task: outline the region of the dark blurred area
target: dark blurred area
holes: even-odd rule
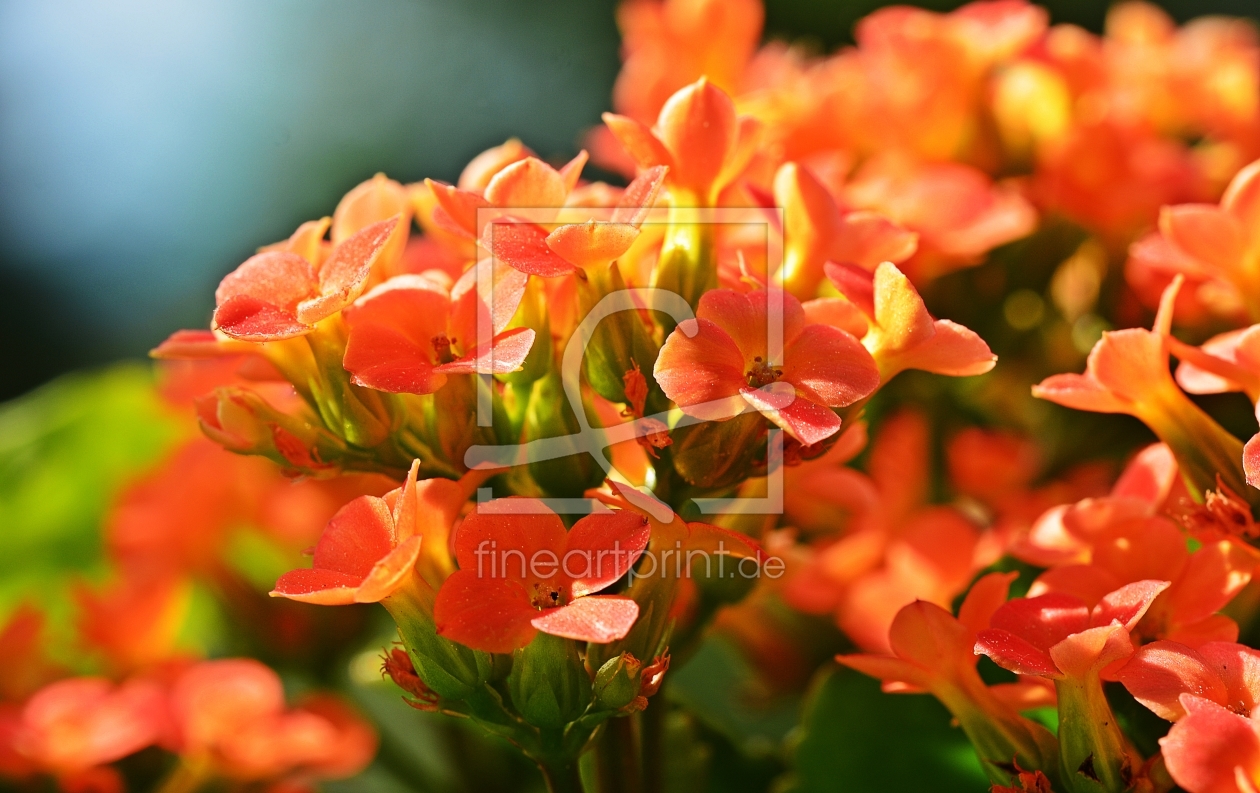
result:
[[[581,133],[605,111],[619,64],[614,0],[276,0],[220,0],[202,5],[143,0],[0,0],[0,399],[15,396],[66,370],[143,354],[174,329],[207,324],[216,282],[260,245],[284,237],[303,220],[329,214],[343,192],[379,170],[405,182],[429,176],[451,180],[475,153],[515,135],[544,156],[571,154]],[[855,20],[883,4],[874,0],[767,0],[767,37],[808,38],[826,50],[847,42]],[[1208,13],[1258,16],[1257,0],[1175,0],[1161,4],[1181,20]],[[1092,0],[1046,2],[1054,19],[1100,30],[1107,4]],[[944,11],[961,3],[936,0],[916,4]]]

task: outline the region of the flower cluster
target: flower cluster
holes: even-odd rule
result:
[[[417,711],[463,717],[533,760],[552,791],[663,789],[667,673],[725,640],[771,693],[803,689],[810,676],[865,673],[894,693],[930,693],[954,716],[994,791],[1253,793],[1260,785],[1260,653],[1250,647],[1259,628],[1260,436],[1250,424],[1260,393],[1260,160],[1260,73],[1260,40],[1246,23],[1214,17],[1178,27],[1154,6],[1129,1],[1111,9],[1103,36],[1049,19],[1024,0],[980,0],[945,14],[892,6],[861,20],[852,46],[825,57],[779,43],[759,44],[763,14],[756,0],[627,0],[620,9],[625,64],[603,125],[585,135],[593,159],[625,186],[587,180],[588,153],[549,161],[514,139],[476,155],[454,183],[373,178],[352,189],[332,211],[246,259],[220,282],[209,328],[178,331],[156,348],[166,400],[201,428],[120,496],[106,530],[107,582],[78,592],[79,642],[93,654],[99,675],[74,677],[39,654],[37,611],[18,612],[0,642],[14,662],[0,726],[0,773],[16,779],[51,775],[65,791],[120,789],[119,760],[157,747],[168,755],[168,789],[195,790],[215,779],[291,788],[355,773],[372,760],[376,734],[342,703],[318,693],[289,709],[277,673],[251,659],[212,660],[179,639],[194,592],[209,592],[270,664],[331,670],[368,630],[364,604],[383,605],[397,636],[382,669]],[[241,542],[260,544],[280,567],[242,564]],[[1168,724],[1139,735],[1141,706]],[[1247,401],[1240,420],[1210,396]]]

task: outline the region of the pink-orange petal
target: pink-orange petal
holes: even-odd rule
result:
[[[699,418],[722,420],[736,415],[740,408],[730,400],[738,397],[740,388],[745,385],[744,357],[730,336],[711,320],[684,320],[667,339],[658,356],[654,370],[654,377],[666,395],[686,412]]]
[[[375,565],[393,550],[395,541],[392,513],[384,500],[370,496],[362,496],[351,501],[340,509],[329,522],[316,546],[312,567],[336,571],[361,578],[368,575]]]
[[[396,217],[374,223],[360,230],[335,247],[319,271],[319,296],[298,303],[297,312],[298,319],[307,324],[313,324],[341,310],[352,302],[362,292],[373,265],[384,249],[402,218]]]
[[[614,223],[626,223],[638,228],[644,221],[654,205],[668,170],[667,165],[657,165],[646,169],[630,183],[622,194],[613,212],[611,219]]]
[[[1133,405],[1130,401],[1120,399],[1104,388],[1092,377],[1076,374],[1060,374],[1050,376],[1031,389],[1034,397],[1047,400],[1066,407],[1087,411],[1109,413],[1132,413]]]
[[[741,388],[740,396],[777,426],[804,445],[812,445],[832,436],[840,429],[841,420],[830,408],[813,402],[800,392],[794,395],[787,389],[772,386],[756,389],[746,386]]]
[[[295,313],[281,309],[261,299],[246,295],[237,295],[225,299],[215,311],[214,326],[230,337],[243,341],[262,342],[292,338],[310,332],[311,326],[298,321]]]
[[[1005,630],[990,628],[978,632],[975,648],[975,653],[986,655],[1001,667],[1019,674],[1053,677],[1059,677],[1061,674],[1046,650],[1037,647],[1023,638]]]
[[[627,223],[608,223],[591,220],[585,223],[567,224],[556,227],[545,238],[547,246],[554,252],[572,265],[583,268],[599,264],[606,264],[622,256],[631,246],[639,233],[636,227]]]
[[[1186,714],[1180,702],[1180,694],[1187,693],[1209,699],[1219,704],[1227,704],[1227,691],[1220,677],[1194,649],[1175,642],[1155,641],[1138,649],[1132,658],[1117,672],[1116,677],[1138,701],[1165,720],[1175,721]]]
[[[623,638],[628,634],[639,614],[638,604],[626,597],[596,595],[578,598],[564,607],[544,611],[531,621],[532,626],[548,634],[594,643],[606,643]]]
[[[645,124],[631,118],[610,113],[604,113],[602,118],[607,128],[639,167],[645,169],[661,166],[671,166],[673,162],[672,155],[665,146]]]
[[[880,386],[880,375],[874,359],[855,337],[839,329],[825,325],[808,325],[785,347],[780,379],[791,383],[811,396],[812,400],[829,407],[844,407],[868,396]]]
[[[521,366],[533,345],[536,333],[532,328],[516,328],[507,331],[494,338],[491,344],[485,345],[449,363],[437,366],[434,371],[447,374],[460,373],[480,373],[503,374],[515,371]]]
[[[919,235],[875,212],[862,210],[848,213],[842,217],[836,239],[829,251],[830,258],[836,261],[855,265],[867,271],[874,271],[879,264],[885,261],[901,263],[914,254],[918,246]]]
[[[378,602],[393,593],[412,573],[421,550],[422,536],[414,535],[405,540],[376,564],[365,578],[355,595],[355,601],[361,603]]]
[[[221,306],[230,298],[246,296],[267,303],[283,311],[294,311],[299,303],[318,292],[318,280],[312,267],[304,258],[293,253],[281,251],[267,251],[250,257],[234,271],[223,278],[216,290],[216,305]]]
[[[1196,793],[1244,793],[1237,781],[1239,773],[1247,780],[1260,779],[1260,740],[1255,723],[1212,702],[1185,694],[1182,704],[1188,714],[1177,722],[1165,737],[1159,741],[1167,770],[1175,782],[1184,789]]]

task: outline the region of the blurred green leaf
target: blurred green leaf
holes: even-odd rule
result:
[[[950,725],[950,714],[934,698],[924,695],[894,695],[882,693],[879,682],[848,669],[837,669],[825,673],[816,684],[807,705],[793,759],[794,771],[783,788],[797,793],[843,789],[847,793],[887,793],[891,791],[931,790],[935,793],[980,793],[990,787],[970,744],[961,730]]]

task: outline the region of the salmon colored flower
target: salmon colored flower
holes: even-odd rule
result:
[[[315,778],[339,778],[353,775],[367,765],[375,754],[376,737],[371,728],[339,702],[325,698],[314,699],[309,706],[286,710],[283,688],[278,674],[253,659],[226,659],[199,663],[182,673],[173,683],[169,694],[172,729],[170,744],[188,766],[236,780],[263,780],[303,773]]]
[[[991,249],[1029,235],[1037,227],[1037,213],[1031,204],[1010,185],[996,184],[980,170],[958,163],[922,164],[893,156],[874,159],[863,165],[844,189],[844,201],[849,207],[877,212],[903,227],[918,234],[918,252],[903,265],[903,269],[919,284],[957,268],[978,264]]]
[[[695,319],[681,322],[662,347],[654,369],[655,379],[667,396],[689,414],[707,420],[727,420],[742,411],[742,402],[752,406],[804,445],[816,443],[838,432],[842,421],[831,409],[848,406],[870,395],[879,384],[879,375],[871,356],[853,336],[835,327],[809,323],[798,299],[779,292],[758,291],[746,294],[718,288],[702,295]],[[770,321],[781,321],[783,350],[772,359],[766,343]],[[781,305],[781,317],[771,316]]]
[[[741,75],[759,40],[764,12],[758,0],[633,0],[620,5],[617,14],[617,22],[622,34],[623,66],[614,87],[613,102],[618,112],[644,123],[652,122],[672,94],[704,76],[727,93],[733,93],[739,88]]]
[[[279,340],[309,333],[317,322],[341,311],[358,296],[366,284],[373,265],[387,245],[401,219],[393,218],[367,226],[335,246],[318,267],[298,253],[274,250],[256,254],[223,279],[216,291],[215,327],[232,338],[256,342]]]
[[[1175,722],[1188,714],[1181,700],[1183,693],[1208,700],[1244,717],[1250,716],[1260,699],[1260,651],[1234,642],[1209,642],[1195,648],[1172,641],[1156,641],[1139,648],[1134,655],[1115,675],[1138,701],[1164,719]]]
[[[911,281],[890,261],[879,265],[873,274],[852,266],[828,263],[825,271],[833,284],[864,316],[869,328],[861,341],[879,366],[881,381],[885,383],[905,369],[917,369],[950,376],[968,376],[982,374],[993,369],[996,359],[983,339],[969,329],[951,321],[933,319]]]
[[[443,387],[449,375],[480,372],[507,373],[519,368],[533,346],[535,331],[529,328],[506,329],[524,293],[525,275],[509,268],[494,268],[487,263],[488,281],[494,281],[487,291],[480,288],[478,268],[470,268],[449,291],[438,279],[427,275],[400,275],[380,285],[344,311],[348,330],[343,364],[357,385],[395,393],[429,394]],[[482,340],[485,330],[491,338]]]
[[[1168,582],[1147,580],[1129,584],[1105,595],[1093,609],[1071,595],[1052,594],[1010,600],[994,612],[987,627],[976,634],[975,653],[987,655],[1001,667],[1020,674],[1054,680],[1059,710],[1060,775],[1066,779],[1076,779],[1081,772],[1108,790],[1124,790],[1138,773],[1143,761],[1134,754],[1119,727],[1102,690],[1102,675],[1109,666],[1130,657],[1135,652],[1130,633]]]
[[[626,636],[639,614],[639,607],[627,597],[594,595],[617,581],[637,561],[649,539],[650,530],[646,519],[631,511],[595,513],[580,519],[567,533],[561,520],[541,503],[529,499],[517,498],[492,502],[508,510],[500,513],[480,509],[467,516],[456,534],[454,546],[459,568],[442,586],[433,607],[438,635],[485,652],[507,653],[527,645],[538,631],[586,642],[607,643]]]
[[[1104,333],[1091,351],[1084,375],[1064,374],[1051,376],[1033,388],[1034,396],[1080,410],[1133,415],[1143,421],[1172,449],[1188,482],[1200,493],[1214,489],[1218,474],[1233,492],[1243,492],[1246,486],[1242,466],[1242,444],[1208,416],[1177,387],[1169,368],[1169,334],[1175,297],[1182,280],[1178,277],[1165,291],[1152,330],[1133,328]]]
[[[892,621],[888,639],[891,655],[839,655],[836,661],[883,681],[886,692],[931,692],[951,711],[973,742],[991,779],[996,783],[1012,780],[1007,769],[1012,760],[1022,767],[1054,770],[1054,738],[1043,728],[1020,716],[1016,709],[1004,701],[995,687],[986,686],[976,671],[977,656],[973,653],[977,632],[984,628],[1005,599],[1013,574],[992,573],[975,582],[963,603],[957,618],[938,605],[918,600],[903,607]]]
[[[1117,675],[1135,698],[1162,718],[1176,722],[1160,743],[1168,770],[1177,784],[1191,793],[1250,793],[1260,781],[1260,731],[1256,723],[1257,703],[1260,699],[1260,652],[1239,644],[1222,642],[1205,644],[1195,649],[1171,642],[1156,642],[1141,648]]]
[[[485,475],[472,472],[457,484],[442,480],[416,480],[420,461],[415,461],[402,487],[386,493],[384,497],[362,496],[345,505],[332,517],[315,547],[312,568],[290,571],[279,578],[271,595],[321,605],[379,602],[405,584],[415,572],[424,551],[425,559],[436,559],[439,564],[445,551],[447,528],[457,515],[458,509]],[[425,539],[439,547],[432,549],[421,549]]]
[[[549,222],[538,222],[536,217],[516,221],[510,215],[487,224],[482,237],[483,244],[498,259],[527,274],[552,277],[616,260],[629,250],[639,235],[640,228],[655,201],[668,167],[658,166],[646,170],[621,193],[607,220],[591,217],[583,222],[570,222],[557,225]],[[575,208],[569,214],[595,215],[593,211],[582,212]]]
[[[24,706],[15,744],[19,752],[34,761],[41,769],[58,776],[72,776],[115,761],[148,747],[161,739],[165,729],[165,703],[160,687],[151,682],[135,680],[117,686],[102,678],[86,677],[66,679],[49,685],[33,695]]]
[[[784,260],[780,276],[786,290],[804,301],[814,297],[824,276],[824,266],[827,261],[844,262],[872,272],[883,261],[899,263],[910,257],[917,248],[918,235],[877,213],[868,211],[842,211],[824,185],[804,166],[788,162],[777,171],[774,183],[775,201],[783,210],[785,243]]]
[[[669,170],[666,182],[673,194],[684,193],[703,206],[711,206],[718,193],[740,175],[753,155],[756,123],[749,117],[739,118],[729,95],[703,77],[678,91],[662,106],[654,128],[632,118],[606,113],[603,117],[606,125],[640,169],[650,169],[665,165]]]
[[[1128,269],[1130,280],[1152,281],[1161,287],[1179,273],[1184,275],[1189,289],[1186,301],[1194,303],[1191,313],[1214,315],[1229,321],[1247,316],[1252,321],[1260,320],[1260,279],[1251,263],[1260,252],[1260,235],[1254,230],[1260,215],[1260,162],[1254,162],[1237,173],[1218,204],[1183,204],[1164,207],[1159,216],[1159,237],[1139,243],[1131,251]]]

